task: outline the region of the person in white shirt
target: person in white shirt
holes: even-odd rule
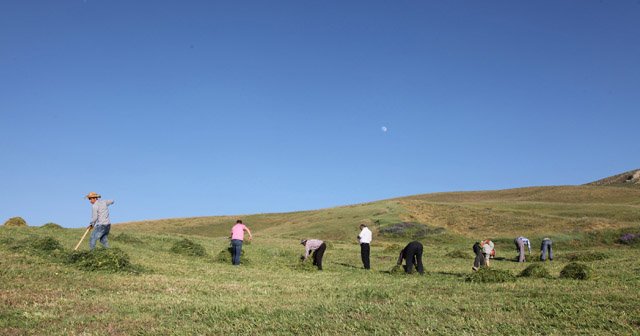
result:
[[[485,258],[486,266],[490,266],[490,262],[491,254],[494,248],[494,243],[489,239],[485,239],[481,244],[482,250],[483,248],[483,253]]]
[[[368,228],[366,224],[361,224],[360,227],[361,231],[358,237],[361,249],[361,258],[365,269],[370,269],[370,244],[372,240],[372,232]]]

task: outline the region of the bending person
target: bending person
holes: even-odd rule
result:
[[[308,239],[310,240],[303,239],[300,244],[305,246],[305,254],[302,258],[303,263],[309,256],[311,254],[313,261],[313,265],[317,266],[318,270],[322,270],[322,261],[324,253],[326,249],[326,244],[322,240],[314,239]]]
[[[413,271],[414,266],[420,274],[424,274],[424,269],[422,261],[423,247],[421,243],[417,241],[413,241],[406,245],[404,249],[400,253],[397,263],[397,265],[401,265],[404,258],[406,264],[404,267],[406,273],[410,275]]]

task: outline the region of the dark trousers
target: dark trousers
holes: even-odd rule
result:
[[[411,274],[413,271],[414,266],[420,274],[424,274],[424,269],[422,261],[423,248],[422,244],[409,244],[405,249],[405,262],[406,260],[405,272]]]
[[[232,241],[231,239],[232,257],[232,265],[240,265],[240,259],[242,251],[242,247],[243,241],[241,240],[233,239]]]
[[[361,258],[365,269],[370,269],[370,244],[368,243],[362,243],[360,244],[361,250]]]
[[[552,241],[550,240],[543,240],[541,246],[541,254],[540,259],[541,261],[545,261],[548,255],[549,260],[552,261],[553,259]]]
[[[483,253],[477,253],[474,262],[473,267],[477,269],[481,267],[482,267],[486,266],[486,262]]]
[[[322,243],[319,248],[314,251],[312,255],[313,261],[313,265],[317,266],[318,270],[322,270],[322,261],[324,253],[326,249],[326,244]]]

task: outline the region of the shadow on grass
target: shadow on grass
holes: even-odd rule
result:
[[[461,278],[465,277],[467,274],[468,273],[454,272],[434,272],[435,274],[439,274],[449,276],[453,276]]]
[[[361,267],[358,267],[350,264],[338,262],[333,262],[331,263],[346,267],[354,269],[361,269]]]

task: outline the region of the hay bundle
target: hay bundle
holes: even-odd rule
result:
[[[522,271],[519,275],[521,277],[546,278],[550,278],[551,277],[549,271],[542,265],[544,264],[536,263],[530,265]]]
[[[516,280],[516,277],[508,271],[504,270],[500,270],[489,268],[482,268],[478,270],[478,271],[468,275],[464,280],[468,282],[487,283],[497,283],[512,282]]]
[[[62,229],[62,226],[59,225],[55,223],[49,222],[51,223],[47,223],[42,226],[41,227],[41,228],[46,229]]]
[[[568,264],[561,270],[560,274],[560,278],[564,278],[581,280],[585,280],[589,279],[592,275],[592,269],[586,265],[577,262],[573,262]]]
[[[74,265],[80,269],[88,271],[128,272],[136,271],[136,269],[131,265],[129,257],[125,252],[117,248],[100,248],[92,251],[72,251],[67,257],[65,261],[68,264]]]
[[[227,264],[232,264],[232,247],[228,247],[220,251],[216,257],[215,260],[220,263]],[[251,263],[249,259],[245,255],[245,250],[243,249],[241,250],[241,254],[240,263],[243,265],[247,265]]]
[[[9,227],[27,227],[28,225],[26,221],[23,218],[19,217],[12,217],[4,223],[4,226]]]
[[[182,240],[175,242],[170,250],[174,253],[189,256],[207,256],[206,251],[203,246],[188,239],[182,239]]]
[[[392,275],[402,275],[406,274],[406,273],[403,266],[401,265],[394,265],[389,271],[388,273]]]

